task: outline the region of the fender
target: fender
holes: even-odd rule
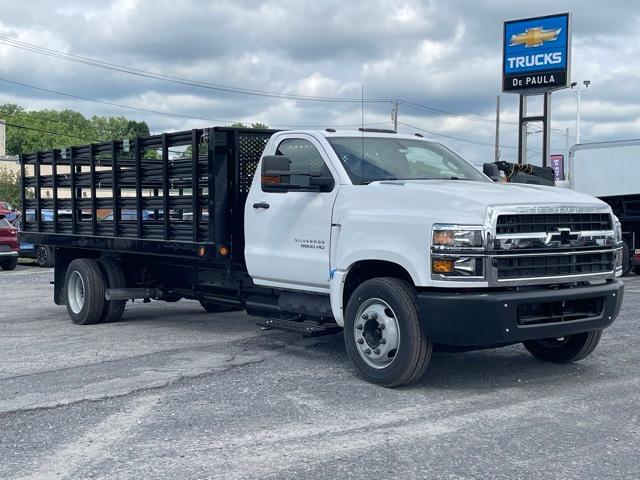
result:
[[[329,287],[330,298],[332,313],[337,324],[343,327],[344,321],[344,314],[343,310],[345,281],[353,266],[362,261],[383,261],[396,264],[408,272],[414,284],[419,285],[423,283],[416,268],[412,264],[409,259],[395,252],[384,250],[363,250],[356,253],[355,252],[346,259],[344,264],[349,265],[345,268],[335,268],[331,271]]]

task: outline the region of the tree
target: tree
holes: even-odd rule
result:
[[[8,202],[14,207],[19,207],[20,203],[20,181],[18,172],[13,172],[5,168],[0,168],[0,200]]]
[[[116,117],[94,116],[89,119],[79,112],[67,109],[61,111],[51,110],[29,111],[15,104],[0,105],[0,119],[6,120],[7,128],[7,153],[13,155],[41,150],[46,150],[84,144],[150,135],[149,128],[146,122],[140,122],[121,116]]]
[[[261,129],[265,129],[269,128],[268,125],[259,122],[255,122],[248,126],[244,124],[239,122],[235,122],[228,126],[230,127],[235,128],[246,128]]]

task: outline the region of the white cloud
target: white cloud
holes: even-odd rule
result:
[[[583,98],[583,135],[587,138],[601,139],[637,136],[640,125],[640,66],[639,11],[634,0],[616,2],[615,7],[604,2],[543,0],[525,5],[507,1],[417,0],[335,0],[227,1],[125,0],[93,3],[75,0],[54,3],[43,0],[21,1],[6,0],[3,5],[0,33],[24,42],[146,70],[218,84],[258,90],[333,97],[359,97],[362,82],[367,97],[407,100],[439,109],[480,116],[451,118],[401,104],[400,120],[419,127],[489,145],[480,145],[448,139],[443,140],[477,163],[492,158],[495,99],[500,90],[502,20],[563,11],[572,11],[574,36],[573,79],[592,79],[592,85]],[[206,118],[265,122],[271,125],[328,125],[359,124],[360,105],[307,102],[233,94],[138,77],[66,61],[0,44],[0,77],[83,96],[150,109]],[[147,121],[153,131],[206,126],[205,122],[127,110],[44,93],[0,82],[0,99],[33,108],[75,108],[87,114],[120,114]],[[553,93],[553,129],[575,128],[575,95],[565,91]],[[505,146],[516,145],[517,96],[504,95],[502,141]],[[390,103],[366,104],[366,122],[389,122]],[[564,140],[554,134],[553,149],[563,150]],[[512,149],[504,148],[505,155],[515,159]]]

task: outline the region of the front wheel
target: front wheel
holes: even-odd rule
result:
[[[367,280],[355,289],[348,302],[346,310],[344,329],[345,344],[348,355],[360,373],[367,381],[386,387],[397,387],[413,382],[422,376],[429,362],[432,351],[432,344],[423,331],[421,325],[415,288],[401,279],[384,277]]]
[[[555,363],[569,363],[581,360],[593,352],[597,346],[601,338],[602,330],[597,330],[578,334],[569,335],[562,337],[522,342],[528,351],[538,359]]]

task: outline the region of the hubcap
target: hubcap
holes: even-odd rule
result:
[[[84,304],[84,283],[82,277],[76,270],[70,273],[67,290],[67,295],[68,305],[75,314],[79,314]]]
[[[377,369],[387,368],[394,359],[400,344],[400,333],[396,315],[389,305],[384,300],[373,298],[364,302],[358,310],[354,324],[354,335],[357,349],[362,359],[370,366]]]
[[[42,247],[40,247],[37,252],[37,262],[42,265],[46,263],[48,259],[48,257],[46,249]]]

